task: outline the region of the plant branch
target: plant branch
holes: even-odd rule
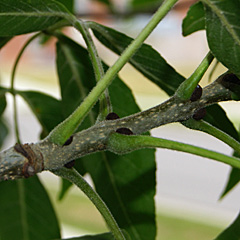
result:
[[[97,100],[109,85],[116,75],[128,61],[131,57],[138,49],[154,29],[162,19],[169,11],[178,0],[166,0],[161,6],[150,21],[133,42],[132,42],[118,59],[113,66],[109,68],[105,74],[85,99],[81,105],[64,121],[60,124],[51,132],[49,136],[49,140],[59,145],[63,145],[66,140],[71,136],[88,113]]]
[[[51,171],[58,176],[62,177],[66,179],[74,184],[81,189],[84,193],[92,202],[96,207],[101,214],[108,226],[113,235],[116,240],[125,240],[125,238],[123,234],[113,216],[108,208],[104,202],[101,198],[92,188],[78,172],[74,169],[61,168],[59,169]]]
[[[19,144],[5,151],[0,154],[0,164],[2,167],[0,170],[0,180],[13,179],[32,176],[38,172],[45,170],[51,170],[60,168],[70,161],[95,152],[100,151],[108,150],[109,141],[109,137],[120,128],[127,128],[137,135],[145,132],[162,125],[174,122],[181,122],[192,118],[193,115],[201,109],[209,105],[214,104],[220,101],[225,101],[232,100],[233,92],[229,90],[229,88],[234,89],[240,85],[240,81],[239,78],[237,83],[228,78],[233,76],[230,74],[223,74],[214,82],[203,89],[203,93],[200,99],[192,102],[192,100],[184,101],[175,95],[166,101],[159,105],[142,112],[137,113],[120,119],[104,121],[100,122],[89,128],[73,135],[72,140],[68,145],[60,146],[50,141],[49,137],[35,144],[27,144],[21,145]],[[113,151],[112,147],[110,150]]]

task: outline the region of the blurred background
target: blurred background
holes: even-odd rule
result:
[[[239,185],[228,195],[222,200],[218,200],[224,188],[230,169],[228,166],[203,158],[168,150],[158,149],[156,153],[158,170],[156,175],[158,184],[156,198],[158,230],[158,239],[165,240],[178,239],[212,239],[232,222],[237,215],[240,207],[240,189]],[[179,73],[186,77],[190,76],[208,51],[207,41],[204,31],[197,32],[187,37],[182,36],[181,27],[182,21],[185,16],[190,5],[197,1],[189,0],[181,0],[176,6],[158,26],[146,42],[159,52]],[[52,175],[44,172],[38,175],[48,190],[57,212],[58,217],[62,223],[63,237],[77,236],[81,233],[87,234],[101,232],[106,228],[103,221],[97,211],[81,192],[73,187],[65,198],[59,202],[57,198],[60,185],[58,179]],[[112,10],[103,2],[87,0],[77,0],[74,7],[78,15],[85,20],[91,20],[114,28],[132,37],[136,36],[146,24],[161,1],[151,0],[145,6],[143,1],[135,1],[134,9],[129,9],[129,1],[112,0]],[[16,79],[16,88],[42,91],[58,98],[60,97],[55,66],[55,40],[52,39],[42,46],[37,39],[29,46],[24,54],[18,67]],[[121,78],[132,90],[139,105],[143,110],[156,105],[167,99],[167,95],[127,64],[120,73]],[[233,153],[229,147],[208,135],[190,130],[177,123],[168,125],[152,130],[152,135],[205,147],[227,154]],[[10,76],[14,61],[21,48],[30,35],[13,38],[0,52],[0,81],[3,86],[10,86]],[[40,131],[40,126],[23,100],[18,98],[18,108],[21,142],[38,142]],[[5,116],[11,132],[3,147],[5,149],[13,145],[15,141],[13,130],[13,122],[12,99],[8,95],[8,106]],[[240,111],[238,111],[239,103],[233,102],[221,104],[238,129],[239,127]],[[100,55],[105,62],[111,66],[118,57],[95,40]],[[64,32],[74,39],[84,45],[82,38],[75,30],[68,28]],[[219,66],[214,74],[214,78],[225,71],[224,66]],[[209,83],[206,76],[201,83],[202,87]]]

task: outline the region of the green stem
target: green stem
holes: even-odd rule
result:
[[[190,119],[181,123],[185,126],[186,126],[191,129],[198,130],[205,132],[213,136],[222,141],[228,145],[240,154],[240,143],[232,137],[226,133],[215,127],[207,122],[203,120],[197,121],[193,119]]]
[[[108,150],[109,150],[115,153],[121,154],[143,148],[165,148],[183,152],[189,153],[200,156],[218,161],[232,166],[240,169],[240,159],[222,154],[214,151],[191,145],[170,140],[141,135],[139,136],[128,136],[115,133],[109,137],[108,144]]]
[[[194,90],[197,86],[199,82],[202,78],[204,74],[210,65],[214,57],[211,53],[212,52],[208,52],[208,53],[197,68],[191,76],[182,83],[176,91],[177,96],[181,99],[184,100],[189,100]]]
[[[97,51],[96,47],[94,43],[87,27],[85,23],[74,16],[72,16],[71,19],[73,25],[82,35],[84,39],[87,46],[93,67],[97,83],[104,75],[104,71],[102,63]],[[99,96],[100,106],[100,115],[98,118],[100,121],[105,119],[106,115],[113,110],[112,109],[112,108],[108,91],[106,88],[105,93]]]
[[[99,195],[95,192],[92,188],[78,172],[74,169],[60,168],[62,169],[53,170],[53,173],[68,180],[80,188],[92,202],[96,207],[99,211],[103,217],[113,235],[116,240],[125,240],[125,238],[122,232],[116,222],[110,211]]]
[[[138,49],[154,29],[163,18],[170,10],[173,6],[178,0],[166,0],[154,15],[150,21],[140,33],[137,37],[125,50],[112,67],[108,69],[108,70],[102,78],[92,90],[79,107],[64,121],[59,125],[50,133],[49,138],[50,141],[60,145],[63,145],[66,140],[68,139],[85,117],[96,102],[99,97],[109,85],[116,75]]]
[[[20,51],[15,61],[12,72],[11,77],[11,82],[10,91],[13,97],[14,120],[14,124],[16,139],[16,140],[19,144],[21,142],[20,139],[18,123],[17,116],[17,110],[16,95],[14,87],[15,77],[18,64],[25,50],[32,41],[37,38],[40,34],[41,33],[38,33],[29,38]]]

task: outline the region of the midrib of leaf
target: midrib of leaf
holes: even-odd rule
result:
[[[58,12],[3,12],[5,13],[0,13],[0,17],[5,16],[10,17],[8,16],[23,17],[66,17],[66,19],[68,15],[64,13]]]
[[[23,240],[29,240],[28,227],[26,212],[25,192],[25,188],[23,180],[18,180],[17,183],[19,197],[20,213],[21,221],[23,236]]]
[[[189,25],[187,29],[192,28],[192,26],[193,26],[202,21],[203,19],[204,21],[204,17],[201,18],[197,19],[199,20],[196,20],[190,24]]]
[[[208,0],[201,0],[206,3],[219,18],[223,24],[226,28],[227,30],[233,38],[239,47],[240,47],[240,39],[236,33],[232,26],[224,15],[223,13],[225,13],[220,9],[219,9],[217,5],[213,5],[215,4]],[[229,14],[231,14],[230,12]]]
[[[139,234],[133,225],[133,224],[127,212],[121,197],[121,194],[120,194],[116,185],[116,184],[113,172],[112,172],[110,167],[105,153],[103,151],[102,153],[102,158],[106,167],[106,169],[108,173],[112,186],[119,203],[123,213],[125,217],[127,222],[131,229],[133,234],[134,234],[134,239],[138,239],[141,240],[141,236],[140,238]]]

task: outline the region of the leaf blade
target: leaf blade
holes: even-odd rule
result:
[[[197,31],[205,29],[205,13],[203,5],[201,2],[197,2],[190,7],[186,17],[184,19],[182,23],[182,32],[183,36],[187,36]]]
[[[135,68],[150,80],[156,84],[162,89],[169,95],[173,95],[178,86],[186,79],[179,74],[162,58],[160,54],[149,45],[143,44],[135,54],[129,61]],[[94,34],[101,43],[110,49],[114,52],[120,55],[133,39],[129,37],[122,33],[118,32],[115,30],[96,23],[91,23],[90,26],[93,30]]]
[[[61,112],[61,102],[58,100],[54,98],[49,95],[39,92],[35,91],[17,91],[17,95],[18,93],[26,102],[29,106],[40,123],[42,127],[44,134],[45,135],[46,135],[58,124],[64,119]]]
[[[226,1],[202,0],[203,4],[204,3],[206,15],[206,22],[207,38],[209,46],[212,52],[216,58],[232,72],[239,76],[240,76],[240,30],[239,26],[240,16],[239,0]]]
[[[67,13],[61,6],[57,4],[53,1],[49,1],[41,0],[43,1],[34,0],[30,3],[25,1],[5,0],[1,0],[0,5],[0,36],[6,37],[9,36],[13,36],[32,32],[44,30],[62,20]]]
[[[219,235],[215,240],[239,240],[240,232],[240,214],[239,214],[232,224]]]
[[[36,176],[29,179],[24,179],[16,181],[9,181],[0,183],[0,189],[1,193],[0,198],[0,204],[1,208],[0,215],[0,221],[1,225],[0,238],[3,239],[13,240],[16,239],[27,239],[32,240],[49,239],[60,238],[60,229],[58,224],[57,219],[47,194],[45,190],[40,182]]]

